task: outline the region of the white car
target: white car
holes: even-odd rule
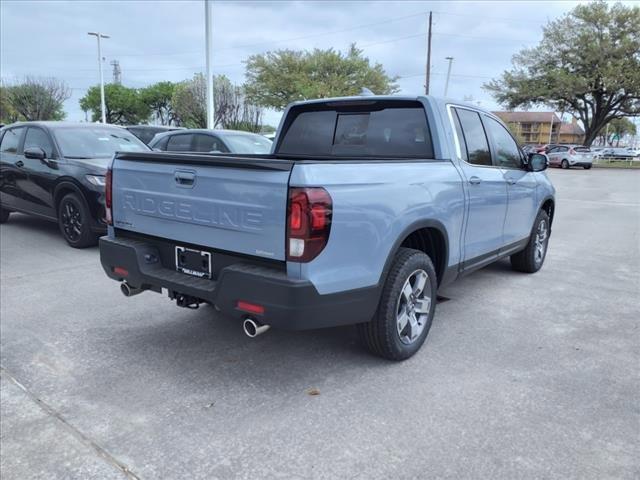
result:
[[[585,169],[589,169],[592,167],[593,155],[588,147],[577,145],[556,145],[547,152],[550,166],[557,166],[566,169],[576,166],[580,166]]]

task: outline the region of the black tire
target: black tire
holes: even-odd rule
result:
[[[570,167],[568,162],[565,158],[561,163],[561,168],[565,169],[569,169],[569,167]]]
[[[536,217],[528,243],[525,249],[515,254],[510,257],[512,268],[517,271],[527,273],[536,273],[542,266],[545,259],[549,240],[550,230],[549,215],[542,209]],[[545,237],[542,241],[541,251],[539,248],[540,244],[538,243],[541,233],[541,224],[545,225],[544,226]]]
[[[98,236],[91,231],[91,216],[87,205],[83,198],[79,195],[75,193],[69,193],[62,198],[58,206],[58,222],[61,233],[70,246],[76,248],[84,248],[96,245]]]
[[[582,167],[586,170],[588,170],[592,168],[592,165],[585,165]]]
[[[424,342],[429,332],[435,312],[437,285],[436,273],[431,259],[424,253],[415,249],[400,248],[388,273],[381,295],[377,311],[370,322],[359,324],[357,328],[359,337],[364,346],[372,353],[387,359],[397,361],[407,359],[416,353]],[[421,276],[425,273],[427,278],[422,291],[430,295],[430,304],[422,303],[422,308],[429,312],[425,315],[420,312],[415,302],[411,306],[401,300],[406,296],[401,297],[404,285],[417,275]],[[416,336],[412,339],[408,339],[411,329],[411,323],[405,323],[405,329],[399,332],[399,320],[400,310],[406,313],[410,309],[417,321]],[[426,298],[421,301],[418,297],[417,302],[425,302]],[[419,297],[424,294],[420,292]]]
[[[7,221],[9,218],[11,212],[8,210],[1,208],[0,209],[0,224],[7,222]]]

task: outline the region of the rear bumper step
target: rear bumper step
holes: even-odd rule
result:
[[[166,268],[157,260],[159,256],[158,249],[152,243],[126,238],[101,237],[100,242],[100,255],[103,268],[109,277],[118,281],[126,281],[129,285],[158,292],[163,288],[169,291],[170,296],[187,295],[216,306],[226,315],[240,319],[250,316],[274,327],[287,330],[303,330],[361,323],[371,320],[378,303],[380,289],[373,287],[325,295],[320,295],[310,281],[292,279],[284,272],[276,269],[244,262],[226,266],[220,270],[215,280],[195,277]],[[264,306],[264,314],[248,313],[237,308],[238,300]]]

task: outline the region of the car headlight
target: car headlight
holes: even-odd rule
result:
[[[105,180],[105,176],[99,175],[85,175],[85,177],[89,183],[90,183],[95,186],[102,187],[104,187],[106,183]]]

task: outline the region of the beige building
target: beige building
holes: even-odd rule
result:
[[[581,144],[584,139],[584,132],[574,119],[571,123],[563,123],[555,112],[536,112],[514,111],[499,111],[493,113],[502,119],[509,127],[518,140],[524,144],[529,144],[542,145],[550,143],[562,143]]]

